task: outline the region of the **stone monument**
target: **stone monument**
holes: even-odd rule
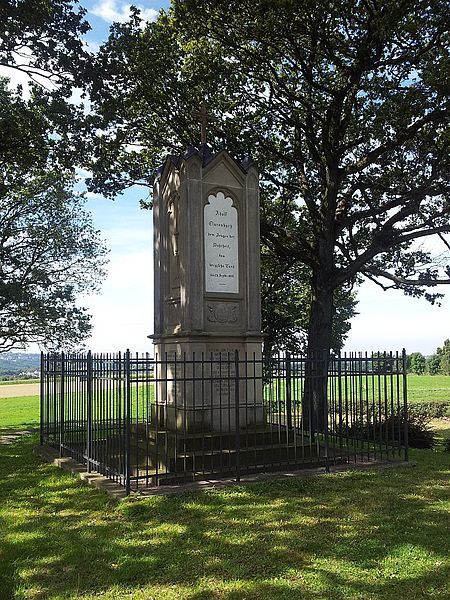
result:
[[[211,155],[206,144],[202,144],[199,150],[190,147],[184,156],[169,156],[157,175],[154,185],[154,303],[155,313],[153,341],[155,346],[156,370],[156,410],[160,424],[168,430],[227,432],[240,428],[257,427],[264,422],[262,387],[260,283],[259,190],[257,169],[252,165],[236,162],[225,150]],[[240,407],[236,416],[236,401]],[[234,359],[238,350],[239,362]]]

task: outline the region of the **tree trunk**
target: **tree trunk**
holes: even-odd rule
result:
[[[333,303],[333,290],[330,285],[331,274],[328,270],[329,276],[324,271],[313,275],[311,284],[313,297],[308,332],[308,341],[305,371],[305,382],[303,402],[303,415],[304,429],[308,429],[313,437],[317,433],[324,433],[326,429],[328,420],[327,393],[327,387],[329,356],[332,339],[332,329],[334,308]]]

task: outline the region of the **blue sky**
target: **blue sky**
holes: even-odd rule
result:
[[[143,352],[152,350],[152,342],[146,337],[153,332],[153,243],[152,212],[139,209],[139,200],[149,193],[142,189],[131,189],[113,201],[105,199],[98,195],[88,194],[88,202],[87,206],[92,213],[96,227],[100,230],[110,250],[109,256],[108,275],[102,286],[101,294],[84,298],[82,304],[87,307],[92,315],[93,333],[87,344],[93,351],[115,351],[129,348],[133,351]],[[93,50],[107,38],[112,21],[128,20],[130,4],[119,0],[81,0],[80,5],[88,10],[86,17],[92,28],[85,38]],[[144,2],[132,2],[140,8],[143,16],[150,20],[154,19],[160,9],[168,6],[169,2]]]
[[[130,190],[113,201],[90,195],[87,207],[92,211],[97,228],[101,230],[110,250],[109,274],[103,285],[101,294],[87,298],[82,303],[90,308],[93,319],[94,330],[88,345],[93,351],[114,351],[129,348],[134,351],[152,351],[152,343],[147,337],[153,330],[152,212],[140,210],[138,201],[142,196],[142,191]],[[345,350],[400,349],[405,346],[408,352],[415,351],[431,354],[450,334],[450,299],[445,297],[441,308],[431,306],[426,301],[409,298],[396,291],[384,292],[370,281],[360,288],[358,310],[360,314],[353,319],[351,332]],[[129,4],[118,0],[83,0],[79,3],[88,10],[87,18],[93,28],[85,37],[93,49],[106,39],[112,20],[125,20],[129,12]],[[149,2],[144,0],[135,3],[149,19],[153,19],[160,8],[168,7],[169,2]]]

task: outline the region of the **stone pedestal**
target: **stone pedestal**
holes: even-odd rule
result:
[[[204,146],[201,151],[191,148],[184,157],[168,157],[154,185],[155,331],[154,336],[156,367],[156,413],[159,421],[165,428],[186,431],[233,431],[237,428],[256,427],[265,423],[262,396],[262,350],[259,259],[260,255],[258,174],[254,166],[246,167],[234,161],[225,151],[211,156]]]

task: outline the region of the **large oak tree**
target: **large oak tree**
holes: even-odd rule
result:
[[[252,155],[262,172],[262,239],[281,260],[293,259],[310,273],[311,307],[308,329],[308,345],[310,353],[330,349],[336,290],[366,277],[382,286],[436,301],[433,285],[450,282],[449,266],[436,267],[431,254],[417,244],[432,237],[448,249],[447,235],[450,231],[448,132],[448,8],[446,2],[416,0],[379,2],[372,0],[331,1],[176,0],[171,11],[142,30],[137,15],[127,24],[116,25],[99,55],[100,77],[93,86],[93,98],[101,130],[95,141],[93,187],[112,194],[135,182],[147,183],[165,151],[179,151],[197,137],[194,110],[204,100],[210,111],[209,142],[214,150],[224,146],[237,156]],[[275,219],[267,207],[276,202],[278,206]]]
[[[76,8],[77,0],[3,0],[0,4],[0,66],[26,74],[28,78],[49,89],[62,88],[67,95],[71,94],[72,86],[79,84],[85,70],[89,68],[89,56],[80,37],[91,28],[85,19],[86,9]]]

